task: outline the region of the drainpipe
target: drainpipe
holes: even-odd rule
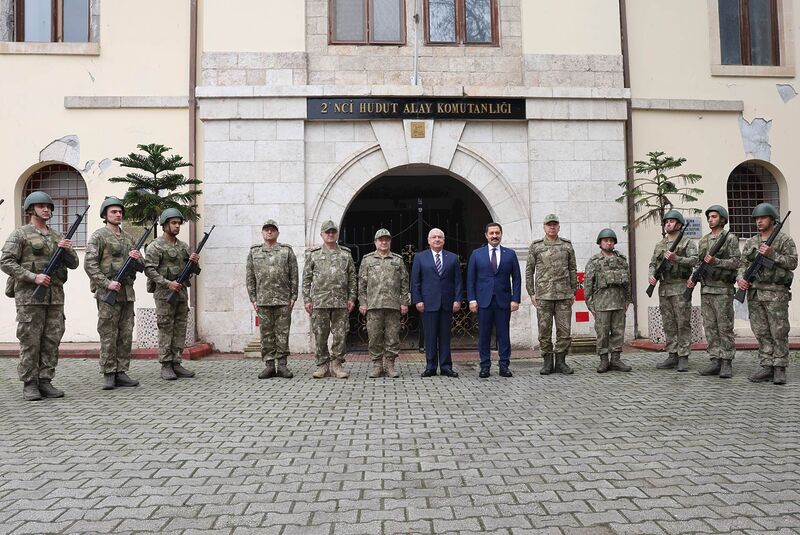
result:
[[[638,298],[636,246],[636,230],[630,227],[635,218],[634,201],[627,196],[627,216],[629,228],[628,235],[628,256],[630,260],[632,301],[634,309],[633,324],[635,337],[639,338],[638,315]],[[619,0],[620,29],[624,87],[631,89],[629,54],[629,46],[627,24],[627,15],[626,0]],[[625,144],[626,178],[629,185],[633,185],[634,175],[631,167],[633,163],[633,136],[632,101],[630,97],[626,102],[627,117],[625,123]]]
[[[414,33],[413,31],[414,45],[413,71],[412,80],[412,85],[419,85],[419,45],[418,32],[420,20],[419,0],[414,0],[414,13],[413,17],[414,25]]]
[[[188,170],[190,180],[196,178],[196,163],[197,135],[196,127],[197,115],[196,90],[198,37],[197,33],[198,17],[197,0],[190,0],[190,34],[188,99],[189,121],[189,154],[188,158],[191,165]],[[194,321],[194,340],[198,339],[197,318],[197,287],[194,283],[190,288],[190,306]],[[189,221],[189,246],[191,251],[195,250],[197,242],[196,235],[196,225],[195,221]],[[189,187],[193,191],[197,189],[194,184]]]

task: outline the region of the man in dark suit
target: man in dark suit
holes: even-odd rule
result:
[[[458,378],[458,373],[453,370],[450,350],[452,315],[460,310],[463,293],[461,270],[457,257],[454,253],[443,250],[445,239],[442,229],[434,228],[429,232],[428,239],[430,249],[416,254],[412,265],[411,286],[412,302],[421,314],[425,340],[425,346],[427,363],[422,377],[436,376],[437,364],[441,375]]]
[[[514,250],[500,246],[502,235],[502,228],[500,224],[491,221],[485,228],[486,245],[474,250],[469,261],[467,275],[467,292],[470,311],[478,314],[479,330],[480,378],[487,378],[490,374],[490,344],[492,329],[494,327],[499,348],[499,374],[503,377],[512,377],[509,367],[511,350],[509,329],[511,313],[518,310],[521,297],[521,275],[518,260]]]

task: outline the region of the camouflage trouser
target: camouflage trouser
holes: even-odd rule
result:
[[[65,318],[62,305],[19,305],[17,309],[17,335],[20,345],[20,361],[18,365],[18,374],[20,381],[26,382],[40,378],[45,379],[53,379],[58,361],[58,348],[62,337],[65,331]]]
[[[761,301],[748,298],[748,308],[751,328],[755,335],[759,346],[759,356],[761,366],[775,366],[784,367],[788,366],[789,358],[788,337],[790,328],[788,316],[788,293],[785,300]]]
[[[660,309],[666,342],[666,351],[669,353],[676,353],[680,356],[689,356],[690,352],[691,334],[691,301],[686,299],[682,294],[671,296],[660,296]]]
[[[315,340],[316,365],[323,365],[333,360],[344,362],[346,336],[348,328],[348,312],[346,308],[320,308],[314,307],[311,316],[311,325]],[[334,335],[329,353],[328,346],[328,339],[330,334]]]
[[[259,327],[262,359],[266,363],[289,355],[289,345],[288,345],[291,320],[291,310],[288,305],[266,306],[258,306]]]
[[[188,303],[184,301],[178,301],[170,305],[166,299],[156,299],[157,324],[159,332],[159,362],[164,363],[169,362],[180,363],[182,352],[185,346],[188,317]]]
[[[130,356],[134,323],[134,313],[135,301],[117,301],[114,305],[110,305],[98,299],[98,319],[97,328],[101,343],[100,352],[100,373],[127,372],[130,364]]]
[[[626,312],[623,308],[622,310],[598,311],[595,314],[595,327],[597,338],[597,351],[598,355],[605,355],[609,353],[621,352],[624,340],[624,336],[626,321]]]
[[[734,359],[735,353],[733,293],[721,294],[702,293],[701,298],[701,309],[705,334],[708,345],[707,352],[711,357],[723,359]]]
[[[555,353],[567,353],[571,344],[571,326],[572,304],[571,299],[557,300],[543,300],[539,299],[536,307],[538,323],[540,348],[542,353],[553,353],[555,348]],[[552,339],[552,327],[554,319],[556,327],[556,340],[554,349]]]
[[[370,356],[373,361],[379,360],[383,357],[395,357],[398,355],[400,346],[400,325],[401,315],[399,310],[391,309],[374,309],[367,311],[366,319],[367,323],[367,330],[369,339],[368,346]]]

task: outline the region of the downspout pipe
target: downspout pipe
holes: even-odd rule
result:
[[[197,66],[198,34],[198,5],[197,0],[190,0],[190,28],[188,93],[189,127],[189,149],[188,160],[191,165],[188,169],[189,179],[196,179],[197,127],[196,129],[197,115],[196,88]],[[190,308],[194,321],[194,340],[198,339],[197,314],[197,286],[194,284],[189,287]],[[196,233],[198,228],[194,221],[189,221],[189,246],[191,251],[195,250],[197,243]],[[190,190],[195,191],[197,185],[191,184]]]

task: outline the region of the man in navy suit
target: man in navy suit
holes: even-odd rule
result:
[[[492,329],[494,327],[499,348],[499,374],[503,377],[512,377],[509,367],[511,350],[509,329],[511,313],[518,310],[521,297],[521,275],[518,260],[514,250],[500,246],[502,235],[502,228],[500,224],[492,222],[486,225],[485,234],[488,244],[473,251],[469,261],[467,275],[467,292],[470,311],[478,314],[479,330],[480,378],[487,378],[490,374],[490,344]]]
[[[425,340],[426,360],[426,367],[421,377],[430,377],[436,375],[437,365],[442,376],[458,377],[458,373],[453,370],[450,350],[452,315],[460,310],[463,291],[461,271],[457,255],[443,249],[445,239],[443,231],[434,227],[428,234],[429,250],[417,253],[414,258],[412,267],[411,284],[412,303],[421,314]]]

